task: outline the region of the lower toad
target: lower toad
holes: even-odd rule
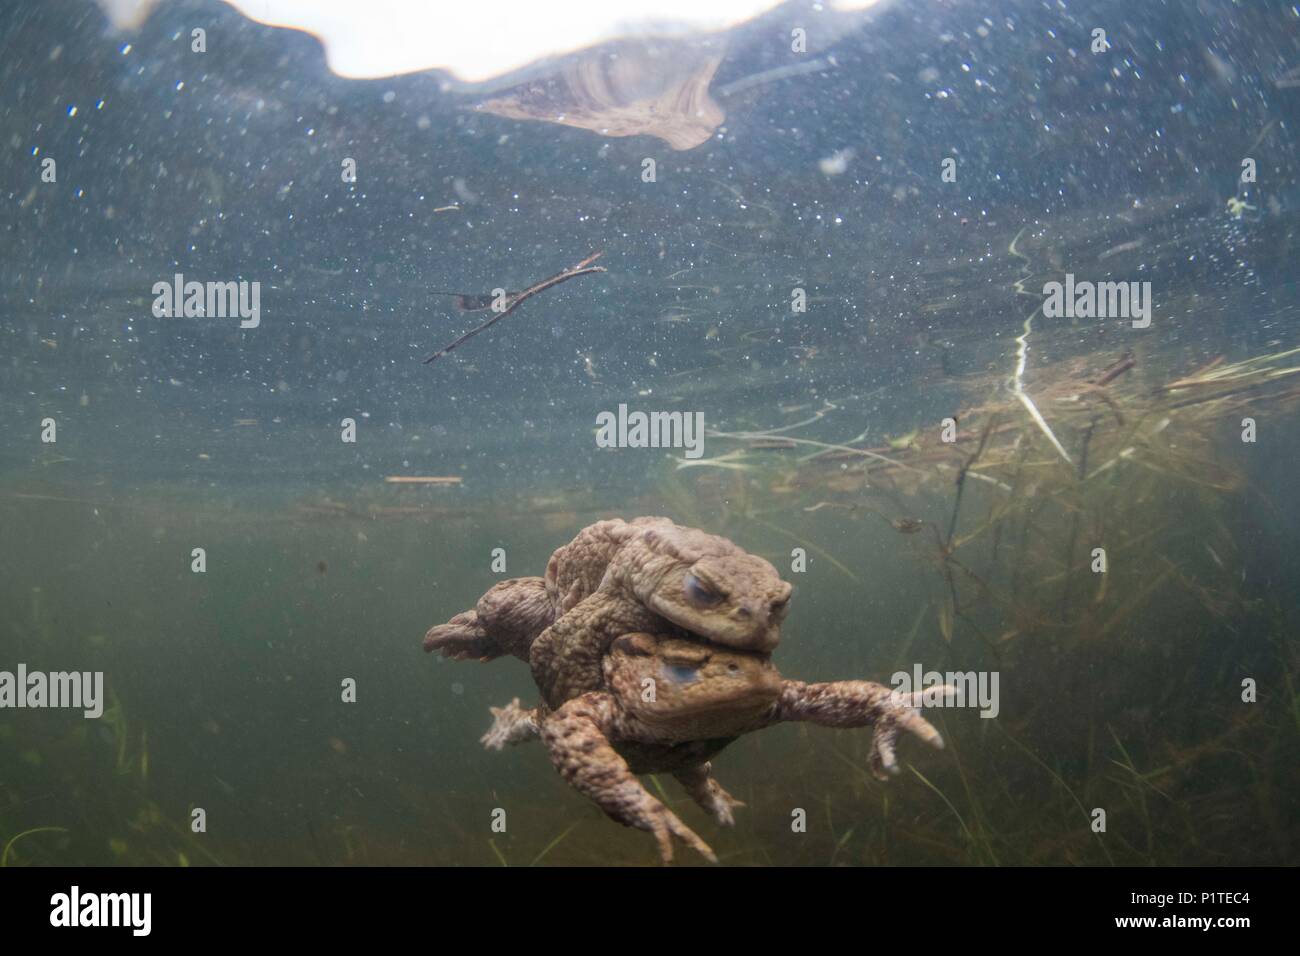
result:
[[[904,695],[882,685],[862,680],[807,684],[782,678],[768,656],[675,637],[635,633],[618,637],[603,660],[604,689],[578,695],[555,708],[523,709],[517,698],[504,708],[491,708],[496,722],[481,740],[490,750],[540,737],[562,777],[618,822],[653,833],[664,861],[672,860],[674,836],[714,862],[712,849],[637,781],[636,774],[671,772],[694,800],[724,826],[733,823],[733,808],[742,805],[712,778],[709,760],[739,736],[785,721],[804,721],[837,728],[873,727],[870,767],[879,780],[897,771],[895,748],[899,733],[906,730],[937,749],[944,745],[938,731],[915,710],[923,701],[933,703],[952,691],[945,687]]]

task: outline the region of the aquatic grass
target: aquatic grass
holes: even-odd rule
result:
[[[1287,693],[1288,709],[1297,733],[1297,737],[1300,737],[1300,698],[1293,680],[1292,668],[1284,663],[1282,671],[1282,676]]]
[[[1149,580],[1105,621],[1096,632],[1094,640],[1104,637],[1112,632],[1138,609],[1147,603],[1151,597],[1177,570],[1177,565],[1161,554],[1160,558],[1166,565],[1162,572]]]
[[[534,858],[529,864],[530,867],[536,866],[554,849],[575,829],[580,825],[581,821],[577,821],[572,824],[548,843]]]
[[[997,865],[996,855],[993,851],[986,835],[982,832],[978,835],[971,829],[962,815],[941,789],[932,782],[919,770],[914,766],[908,763],[908,769],[921,780],[923,784],[937,795],[949,809],[957,820],[966,839],[969,852],[972,853],[976,862],[984,862],[980,856],[981,850],[989,862]]]
[[[969,482],[953,549],[990,590],[986,597],[974,579],[954,566],[963,609],[994,635],[1021,625],[1019,637],[1002,645],[1007,674],[1021,689],[999,725],[1042,761],[1042,767],[1001,741],[986,721],[974,723],[987,736],[969,735],[954,718],[962,762],[949,768],[947,754],[925,754],[930,778],[960,810],[959,824],[948,819],[949,808],[904,781],[880,787],[853,761],[820,745],[816,749],[830,777],[786,768],[774,743],[734,748],[749,759],[748,802],[774,809],[830,786],[825,815],[832,827],[786,843],[779,815],[742,811],[748,836],[725,855],[729,861],[760,863],[970,863],[984,860],[958,826],[989,839],[1000,862],[1101,863],[1095,839],[1118,864],[1294,862],[1297,834],[1291,803],[1300,730],[1300,680],[1285,653],[1295,628],[1281,619],[1267,624],[1278,654],[1262,666],[1260,635],[1250,618],[1264,613],[1241,600],[1199,550],[1206,527],[1219,526],[1216,502],[1231,516],[1240,505],[1219,492],[1179,482],[1178,498],[1169,497],[1165,478],[1122,461],[1080,487],[1069,483],[1044,440],[1019,416],[1030,437],[1006,454],[1007,466],[984,458],[992,476],[1011,478],[1017,492],[1007,496],[986,482]],[[80,818],[62,821],[96,839],[69,844],[74,852],[105,853],[100,835],[118,834],[121,821],[131,820],[144,787],[168,788],[173,772],[173,729],[156,723],[145,732],[134,709],[123,744],[130,771],[116,779],[118,738],[92,734],[76,745],[102,772],[103,791]],[[929,656],[934,646],[959,670],[984,659],[963,618],[950,647],[939,645],[929,611],[940,584],[937,567],[925,579],[881,600],[887,616],[869,621],[879,662],[893,649]],[[1080,514],[1080,547],[1094,534],[1105,544],[1113,569],[1074,593],[1067,621],[1058,612],[1059,586],[1040,596],[1045,579],[1062,580],[1061,547],[1074,514]],[[409,851],[434,859],[487,859],[468,803],[452,800],[437,839]],[[602,857],[607,821],[595,820],[591,832],[570,832],[538,865],[563,861],[643,863],[651,858],[635,840]],[[167,829],[125,834],[131,845],[121,862],[209,862]],[[847,534],[838,555],[848,567],[861,568],[882,551],[877,519],[846,511],[832,519],[857,520],[861,535]],[[856,633],[836,618],[853,604],[800,604],[806,620],[835,622],[824,641],[843,644],[852,664],[861,653],[871,676],[879,676],[878,661],[849,641]],[[904,511],[947,519],[957,464],[975,447],[971,441],[938,483],[918,484],[922,496]],[[377,814],[356,819],[349,838],[351,859],[385,860],[377,842],[389,825]],[[1213,707],[1206,688],[1233,697],[1229,681],[1238,671],[1259,677],[1260,708]],[[307,834],[299,828],[284,851],[201,838],[217,855],[237,863],[306,848]],[[1176,574],[1100,637],[1099,629],[1165,568],[1158,553],[1178,558]],[[845,678],[830,656],[792,639],[776,660],[800,678],[799,653]],[[1090,836],[1076,830],[1078,807],[1112,806],[1111,834]],[[71,741],[64,750],[38,742],[47,762],[41,773],[65,776],[75,765]],[[18,843],[9,863],[44,861],[47,846],[70,843],[37,838],[39,845]],[[1217,718],[1239,712],[1259,715],[1253,725],[1234,725],[1233,736],[1214,741]],[[1188,601],[1187,582],[1199,582],[1222,604],[1223,621],[1202,612],[1206,597]],[[1041,405],[1068,450],[1075,452],[1068,408],[1061,427],[1053,404]],[[1233,573],[1251,557],[1248,538],[1235,554],[1208,538]],[[537,831],[539,845],[571,823],[554,812]],[[1145,850],[1138,803],[1145,792],[1153,835]],[[1086,669],[1094,679],[1063,688],[1058,675]],[[277,770],[289,779],[314,769],[304,758]],[[817,500],[828,494],[814,485],[818,469],[809,463],[805,490]],[[18,588],[11,617],[25,621],[26,587]],[[822,580],[807,587],[842,591],[824,563]],[[431,807],[443,800],[440,781],[424,785]],[[729,496],[738,476],[726,475],[711,486]],[[240,799],[276,795],[244,782]],[[905,547],[931,546],[926,539],[884,537]],[[1021,573],[1020,594],[1007,601],[1009,577]],[[1128,422],[1136,420],[1126,395],[1116,399]],[[700,510],[716,528],[717,515],[702,495]],[[47,589],[48,604],[63,613],[58,591]],[[800,529],[775,510],[763,517]],[[866,739],[854,734],[843,751],[849,753]],[[773,766],[782,767],[780,782],[766,779]],[[767,506],[750,482],[753,506]],[[372,773],[368,789],[390,785]],[[1028,534],[1024,548],[1016,545],[1023,521]],[[407,832],[422,833],[418,821],[406,819]],[[867,792],[872,805],[847,802]],[[798,517],[789,497],[776,502]],[[887,473],[877,477],[888,491],[893,481]],[[1114,745],[1111,733],[1124,743],[1129,757]],[[1172,802],[1161,804],[1148,782]],[[514,844],[497,841],[502,857]],[[710,842],[723,831],[700,832]]]
[[[64,827],[48,826],[30,828],[16,835],[8,840],[0,857],[0,868],[8,867],[11,852],[15,845],[21,840],[29,836],[40,833],[51,832],[68,833],[68,829]]]
[[[1002,724],[998,723],[998,728],[1007,739],[1049,775],[1069,796],[1078,810],[1083,823],[1096,838],[1110,866],[1115,866],[1115,861],[1100,833],[1093,832],[1090,824],[1092,818],[1074,791],[1055,769],[1050,766],[1029,748],[1013,736]]]
[[[673,801],[671,799],[664,788],[657,774],[649,774],[648,776],[664,805],[671,807]]]
[[[882,794],[880,805],[880,836],[882,860],[888,862],[892,847],[890,825],[890,794],[886,792]]]
[[[1114,742],[1124,759],[1120,761],[1110,758],[1111,763],[1127,771],[1137,785],[1132,787],[1124,786],[1125,791],[1136,795],[1138,807],[1145,830],[1146,842],[1145,856],[1149,865],[1155,865],[1154,847],[1155,841],[1151,814],[1147,796],[1147,789],[1162,797],[1166,797],[1161,791],[1143,777],[1112,727],[1108,723],[1107,728]]]
[[[1111,763],[1128,771],[1132,778],[1145,786],[1157,795],[1166,800],[1172,799],[1152,782],[1150,778],[1158,774],[1153,772],[1143,773],[1138,770],[1131,756],[1111,726],[1106,726],[1123,758],[1122,762],[1111,758]]]
[[[872,779],[863,766],[859,763],[851,759],[832,746],[830,749],[831,754],[852,769],[855,774],[865,781],[871,781]]]
[[[856,831],[856,827],[850,827],[843,836],[837,840],[830,858],[827,865],[834,865],[836,859],[843,848],[849,842]]]
[[[831,802],[831,796],[829,790],[823,792],[823,803],[828,831],[832,839],[836,839],[836,831],[834,823]]]
[[[916,470],[913,466],[896,459],[885,456],[869,449],[856,448],[848,445],[835,444],[806,439],[783,436],[782,441],[797,445],[811,446],[827,451],[840,452],[849,455],[860,456],[892,466],[905,469]],[[710,430],[706,431],[707,437],[747,441],[770,441],[770,435],[762,432],[726,432]]]
[[[101,716],[102,723],[110,729],[112,734],[116,773],[120,775],[130,774],[132,767],[132,763],[127,754],[128,736],[127,724],[123,704],[111,685],[108,689],[109,705]]]
[[[931,606],[930,602],[922,602],[913,623],[894,660],[893,670],[896,671],[904,665],[918,633],[922,622],[929,613]]]
[[[723,852],[714,851],[719,864],[728,863],[742,859],[749,855],[750,851],[743,847]]]
[[[970,783],[953,735],[949,732],[945,722],[939,717],[939,722],[946,741],[946,751],[950,753],[957,769],[972,817],[977,827],[980,845],[993,865],[1000,865],[998,856],[993,846],[991,831],[987,817]]]
[[[829,561],[835,568],[858,584],[859,578],[848,567],[827,551],[810,541],[785,529],[751,514],[750,519],[764,527],[777,532],[793,540]]]
[[[166,827],[171,831],[173,839],[181,846],[188,848],[191,852],[205,858],[212,864],[218,866],[225,865],[219,857],[186,825],[182,825],[160,815]]]

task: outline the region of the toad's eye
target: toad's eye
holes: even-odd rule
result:
[[[699,679],[699,673],[697,668],[691,666],[678,664],[665,664],[663,670],[665,677],[674,684],[689,684]]]
[[[712,589],[693,574],[688,574],[684,581],[684,591],[687,598],[694,605],[705,607],[715,606],[723,600],[723,596]]]

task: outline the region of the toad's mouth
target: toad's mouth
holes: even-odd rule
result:
[[[762,688],[750,688],[745,691],[741,691],[725,694],[711,695],[704,699],[683,704],[679,703],[670,711],[660,711],[664,717],[694,716],[735,710],[741,706],[759,708],[769,705],[780,696],[776,690],[769,691]]]
[[[701,667],[712,656],[720,654],[750,658],[766,662],[772,658],[772,648],[744,648],[728,643],[715,637],[703,636],[690,630],[686,626],[670,621],[671,626],[663,628],[657,636],[658,653],[665,663],[680,664]]]
[[[737,608],[730,599],[718,595],[712,602],[701,599],[678,598],[657,588],[643,597],[645,605],[678,628],[689,633],[698,633],[698,628],[706,625],[718,635],[728,634],[721,640],[734,647],[760,643],[761,635],[772,628],[766,617],[747,608]]]
[[[659,711],[666,716],[693,715],[734,709],[739,705],[750,704],[761,706],[776,698],[779,693],[780,681],[774,672],[748,673],[738,665],[731,665],[724,674],[714,671],[705,675],[700,662],[665,659],[659,667],[659,679],[675,688],[670,706]]]

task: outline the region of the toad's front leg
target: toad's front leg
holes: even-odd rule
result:
[[[826,726],[845,728],[873,726],[873,733],[870,763],[873,774],[882,781],[898,771],[895,750],[899,732],[906,730],[937,749],[943,749],[943,740],[939,733],[916,709],[924,703],[934,703],[950,695],[955,690],[947,685],[905,695],[883,685],[866,681],[843,681],[808,684],[797,681],[785,680],[774,714],[774,721],[806,721]]]
[[[489,707],[495,721],[487,732],[479,739],[486,749],[499,751],[508,746],[536,739],[540,736],[537,708],[523,709],[518,698],[514,698],[511,703],[503,707]]]
[[[670,810],[646,791],[624,760],[611,746],[606,732],[614,722],[615,707],[612,698],[604,692],[591,692],[573,699],[545,717],[541,724],[541,736],[549,751],[553,763],[566,781],[597,804],[609,816],[620,823],[648,831],[655,837],[663,862],[671,862],[673,855],[672,837],[678,838],[713,862],[717,862],[713,851]]]

